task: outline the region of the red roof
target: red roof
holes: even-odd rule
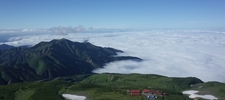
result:
[[[140,96],[141,94],[141,90],[131,90],[130,94],[133,96]]]
[[[154,94],[160,95],[163,93],[161,92],[157,92]]]
[[[140,96],[142,94],[140,93],[131,93],[131,96]]]
[[[131,90],[131,93],[141,93],[141,90]]]
[[[143,93],[147,93],[154,92],[154,90],[145,89],[144,88]]]

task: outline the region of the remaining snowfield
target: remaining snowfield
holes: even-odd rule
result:
[[[68,100],[85,100],[87,98],[85,96],[81,96],[70,94],[62,94],[63,97]]]
[[[216,100],[217,98],[215,96],[211,95],[199,95],[195,93],[198,93],[200,91],[192,90],[188,90],[186,91],[181,92],[184,94],[188,94],[189,96],[189,98],[201,98],[211,100]]]

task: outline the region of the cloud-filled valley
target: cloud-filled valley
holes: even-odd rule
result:
[[[85,33],[69,33],[65,35],[47,33],[45,34],[33,34],[18,36],[13,36],[7,39],[9,40],[1,43],[5,43],[11,45],[17,46],[26,45],[34,45],[41,41],[49,41],[53,39],[57,39],[64,38],[74,41],[82,42],[86,40],[95,45],[106,47],[112,47],[123,51],[125,52],[118,55],[123,55],[136,56],[145,59],[141,62],[129,61],[124,61],[112,62],[105,65],[104,68],[94,70],[93,72],[98,73],[110,72],[115,73],[132,73],[153,74],[157,74],[175,77],[197,77],[205,81],[216,81],[225,82],[225,75],[224,77],[225,69],[225,36],[224,32],[212,31],[198,31],[194,30],[186,31],[162,31],[159,30],[155,31],[138,31],[116,32],[111,32],[105,33],[101,32],[97,33],[98,32],[93,33],[89,32]]]

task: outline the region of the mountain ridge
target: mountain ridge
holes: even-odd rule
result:
[[[78,74],[88,74],[92,73],[92,70],[96,68],[100,68],[102,67],[107,63],[120,60],[134,60],[141,61],[141,59],[137,57],[125,56],[115,56],[119,52],[123,52],[123,51],[112,48],[101,47],[93,45],[92,44],[87,42],[83,43],[75,42],[65,39],[56,39],[49,42],[41,42],[32,47],[28,48],[15,47],[7,50],[0,50],[0,73],[8,72],[8,73],[12,72],[11,74],[22,72],[18,75],[24,75],[22,74],[23,70],[24,70],[28,72],[33,72],[31,73],[34,77],[35,75],[34,80],[36,76],[40,77],[40,79],[47,78],[53,78],[61,76],[73,75]],[[12,78],[13,77],[9,78],[8,79],[2,76],[1,77],[1,78],[8,82],[11,80],[15,80],[24,81],[24,79]],[[1,74],[9,77],[11,76],[7,74],[6,74]],[[11,69],[6,69],[9,67]],[[11,70],[16,70],[16,72],[15,71]]]
[[[7,49],[5,50],[10,49],[14,47],[6,44],[1,44],[0,46],[0,50],[4,50]]]

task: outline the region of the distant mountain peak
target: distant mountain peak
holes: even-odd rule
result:
[[[1,44],[0,46],[0,50],[6,49],[10,49],[14,47],[14,46],[9,45],[5,44]]]
[[[54,39],[51,41],[71,41],[71,40],[64,38],[60,38],[62,39]]]
[[[33,46],[33,49],[39,48],[42,49],[46,48],[51,47],[56,44],[60,44],[64,45],[69,43],[70,44],[74,43],[73,42],[73,41],[63,38],[61,39],[54,39],[49,42],[41,42]]]
[[[50,42],[58,43],[61,42],[74,42],[65,38],[60,38],[62,39],[54,39],[51,41]]]
[[[22,77],[29,77],[23,74],[24,72],[32,74],[34,76],[29,76],[31,77],[35,77],[39,76],[43,78],[53,78],[61,76],[73,75],[80,74],[87,74],[92,73],[93,69],[102,67],[107,63],[120,60],[133,60],[137,59],[140,60],[140,58],[127,56],[116,56],[118,51],[119,52],[123,52],[122,51],[115,49],[96,46],[90,43],[86,43],[74,42],[70,40],[63,38],[61,39],[55,39],[49,42],[41,42],[31,48],[22,48],[18,47],[14,49],[5,50],[1,50],[0,53],[0,65],[3,66],[4,70],[0,70],[0,74],[6,72],[10,73],[5,76],[4,77],[0,76],[0,80],[2,78],[6,81],[14,80],[27,81],[28,80],[22,79],[23,80],[17,78],[19,78],[19,76],[11,76],[9,75],[14,75],[14,71],[15,73],[19,73],[24,76],[20,76]],[[12,79],[9,78],[5,79],[5,77],[12,77]],[[7,67],[7,69],[4,68]]]

